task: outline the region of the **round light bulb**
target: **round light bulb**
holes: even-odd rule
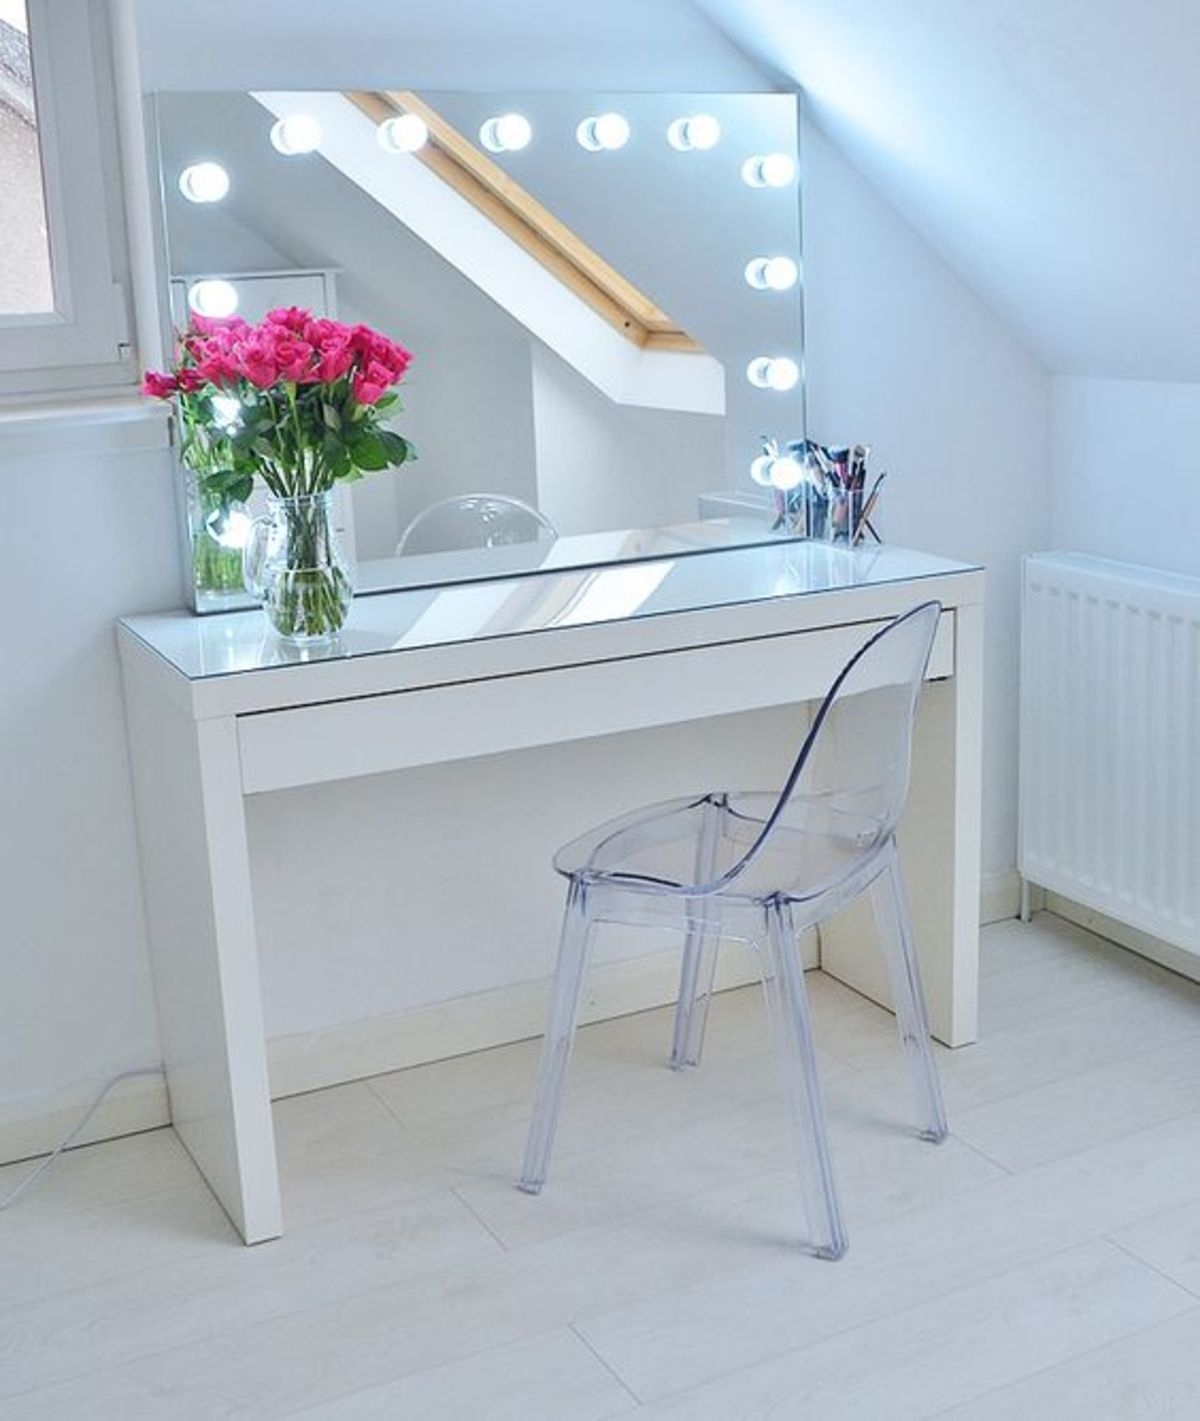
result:
[[[279,119],[270,129],[270,142],[284,156],[293,156],[312,152],[320,145],[321,131],[317,119],[302,113]]]
[[[210,203],[219,201],[225,197],[230,187],[230,180],[227,172],[220,164],[213,161],[204,161],[185,168],[179,178],[179,190],[187,200],[197,203]]]
[[[721,125],[713,115],[699,114],[673,121],[668,127],[667,138],[672,147],[681,152],[712,150],[721,139]]]
[[[625,146],[631,136],[631,129],[628,121],[622,114],[611,112],[584,119],[577,128],[577,140],[588,152],[615,151]]]
[[[429,136],[427,124],[417,114],[405,113],[382,121],[377,127],[377,142],[382,150],[392,153],[415,153],[425,146]]]
[[[238,294],[235,287],[228,281],[220,279],[205,279],[193,283],[188,290],[187,299],[190,309],[197,314],[209,318],[219,319],[233,315],[238,308]]]
[[[241,549],[246,547],[253,521],[244,505],[240,503],[234,503],[227,509],[216,509],[208,518],[206,524],[207,532],[219,546],[229,549]]]
[[[518,113],[509,113],[488,119],[480,128],[480,140],[485,148],[494,153],[513,152],[525,149],[532,139],[532,126],[527,118]]]
[[[230,395],[215,395],[211,402],[213,417],[218,426],[226,431],[231,431],[239,425],[241,420],[241,404],[236,398]]]
[[[752,480],[761,486],[772,487],[771,472],[771,467],[775,460],[773,456],[766,454],[755,457],[750,466],[750,475]]]
[[[745,270],[745,278],[748,284],[755,289],[782,292],[790,289],[796,284],[799,274],[798,266],[791,258],[784,256],[758,257],[751,260]]]
[[[747,366],[747,377],[752,385],[762,389],[768,389],[778,392],[786,392],[795,387],[800,377],[800,368],[796,361],[788,357],[757,357]]]
[[[806,473],[804,465],[798,460],[789,455],[771,460],[769,475],[769,483],[780,491],[787,492],[796,488],[805,479]]]
[[[743,180],[750,186],[756,188],[781,188],[787,186],[793,182],[796,172],[795,162],[790,155],[781,152],[764,155],[758,155],[747,159],[742,168]]]

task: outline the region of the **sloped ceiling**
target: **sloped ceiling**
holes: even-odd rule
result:
[[[817,121],[867,177],[1052,370],[1077,374],[1161,380],[1200,380],[1200,0],[695,0],[696,5],[769,72],[805,87]]]

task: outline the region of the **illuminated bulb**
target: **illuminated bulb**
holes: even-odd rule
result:
[[[229,431],[235,428],[240,424],[241,416],[241,404],[235,397],[227,395],[218,395],[213,397],[211,404],[213,417],[218,426],[224,430]]]
[[[530,143],[532,136],[532,127],[528,119],[518,113],[509,113],[488,119],[480,128],[480,140],[485,148],[494,153],[522,151]]]
[[[230,181],[227,171],[217,162],[205,161],[185,167],[179,178],[179,188],[184,198],[196,203],[210,203],[219,201],[225,197],[229,189]]]
[[[782,457],[771,460],[769,474],[769,483],[780,491],[787,492],[793,490],[805,479],[806,473],[805,466],[794,457]]]
[[[631,133],[630,125],[623,115],[612,112],[584,119],[577,128],[577,140],[589,152],[612,151],[621,149],[629,140]]]
[[[799,365],[789,357],[757,357],[747,366],[747,376],[751,384],[762,389],[768,389],[778,392],[786,392],[795,387],[800,377]]]
[[[706,113],[674,120],[669,126],[667,136],[672,147],[681,152],[694,151],[706,151],[715,147],[721,138],[721,126],[716,118]]]
[[[313,152],[321,142],[321,131],[318,122],[307,114],[295,114],[278,120],[270,130],[270,142],[284,156],[293,156]]]
[[[755,483],[765,487],[772,487],[771,467],[775,460],[773,456],[766,454],[755,457],[750,466],[750,476]]]
[[[230,282],[219,279],[206,279],[193,283],[186,294],[189,308],[197,314],[209,318],[223,318],[233,315],[238,306],[238,293]]]
[[[747,159],[742,168],[742,179],[750,186],[756,188],[782,188],[792,183],[795,177],[796,167],[794,160],[787,153],[775,153],[755,156]]]
[[[418,115],[409,113],[386,119],[379,124],[377,130],[377,140],[381,149],[392,153],[414,153],[423,148],[428,139],[428,126]]]
[[[244,505],[236,503],[224,510],[218,508],[209,517],[206,524],[207,532],[219,546],[229,549],[243,549],[247,544],[253,521]]]
[[[783,256],[753,258],[748,264],[745,270],[745,279],[751,287],[760,290],[770,290],[778,292],[789,290],[796,284],[799,274],[798,266],[791,258]]]

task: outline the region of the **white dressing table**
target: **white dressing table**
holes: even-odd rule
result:
[[[811,543],[783,543],[360,597],[338,646],[302,658],[273,639],[258,611],[199,618],[181,612],[129,618],[119,629],[156,992],[174,1127],[247,1243],[277,1237],[282,1225],[271,1116],[245,807],[248,795],[817,700],[870,630],[919,602],[937,597],[944,608],[918,728],[910,812],[901,836],[934,1032],[945,1044],[964,1045],[975,1037],[979,898],[982,570],[891,547],[851,552]],[[821,932],[821,966],[877,1000],[888,998],[867,925],[852,911]],[[696,765],[695,786],[707,788],[705,765]]]

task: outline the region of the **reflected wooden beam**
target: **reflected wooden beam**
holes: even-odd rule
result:
[[[652,301],[416,94],[409,91],[350,91],[345,96],[375,124],[403,113],[417,114],[426,124],[431,140],[414,155],[619,332],[640,348],[702,354],[704,349]]]

